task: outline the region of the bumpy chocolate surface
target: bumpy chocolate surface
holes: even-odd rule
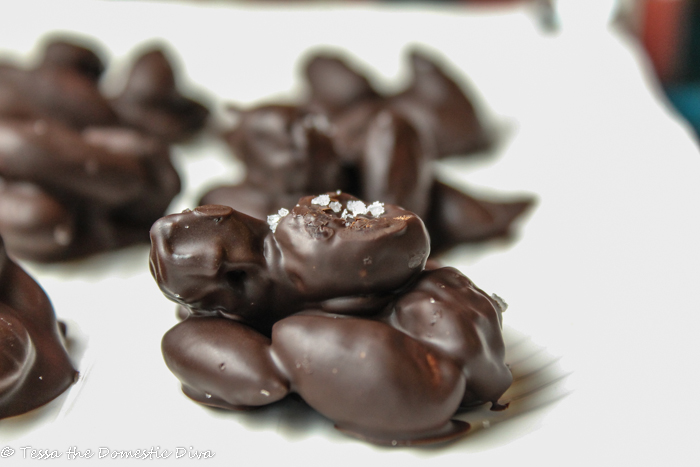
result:
[[[501,332],[501,306],[454,268],[424,269],[430,252],[428,233],[419,217],[397,206],[378,203],[366,204],[347,194],[333,192],[302,198],[291,211],[281,210],[265,223],[224,206],[209,205],[162,218],[152,226],[151,271],[163,293],[190,314],[163,337],[162,348],[166,364],[181,381],[184,393],[201,404],[230,409],[248,409],[273,403],[295,392],[317,411],[334,421],[339,430],[377,444],[406,445],[445,441],[468,431],[469,425],[451,418],[459,408],[498,400],[513,380],[504,360],[504,347]]]
[[[208,113],[203,106],[178,94],[172,69],[161,50],[153,50],[141,56],[134,65],[123,93],[111,101],[100,93],[99,81],[105,67],[97,52],[63,39],[53,39],[46,43],[42,59],[35,68],[19,68],[8,64],[0,66],[0,231],[11,254],[24,259],[39,261],[65,260],[148,240],[148,228],[164,213],[172,199],[180,190],[180,180],[170,161],[168,142],[186,138],[202,127]]]
[[[304,68],[308,84],[307,101],[297,105],[266,105],[246,110],[231,109],[239,123],[224,136],[233,151],[247,166],[247,177],[242,184],[216,187],[202,197],[201,204],[224,204],[259,219],[281,206],[290,209],[300,196],[339,189],[366,199],[381,199],[388,203],[399,205],[423,218],[434,242],[434,250],[448,248],[458,243],[479,241],[508,234],[512,223],[527,209],[533,200],[524,197],[504,202],[476,198],[445,186],[435,177],[432,164],[435,159],[448,155],[469,153],[487,147],[488,136],[470,100],[453,80],[425,55],[415,52],[410,55],[414,79],[405,90],[395,95],[383,96],[373,88],[369,80],[339,57],[323,54],[312,57]]]
[[[385,205],[383,216],[353,215],[351,209],[358,199],[343,193],[329,193],[325,205],[314,196],[303,198],[286,216],[272,215],[274,233],[266,222],[242,214],[226,206],[208,205],[159,219],[151,228],[151,269],[161,289],[167,297],[201,314],[236,314],[264,332],[280,318],[304,309],[315,308],[341,313],[357,314],[377,312],[392,295],[422,271],[430,251],[428,235],[421,220],[412,213],[395,206]]]
[[[71,363],[63,343],[53,309],[48,298],[38,284],[31,279],[21,268],[8,258],[3,244],[0,238],[0,419],[24,413],[43,405],[55,398],[67,389],[76,379],[78,375]]]

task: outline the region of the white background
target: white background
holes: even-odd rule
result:
[[[58,316],[67,321],[81,381],[57,401],[27,415],[0,421],[0,445],[15,448],[14,460],[21,461],[20,447],[130,450],[155,446],[171,450],[179,446],[217,453],[211,465],[411,465],[697,465],[698,396],[700,239],[700,154],[691,130],[668,109],[638,45],[608,24],[609,9],[562,2],[563,28],[556,34],[543,33],[530,9],[523,7],[495,9],[419,6],[282,8],[278,5],[260,8],[213,3],[68,2],[64,1],[0,2],[0,51],[5,60],[29,60],[43,33],[68,30],[96,38],[113,64],[105,84],[114,90],[134,48],[153,38],[171,43],[185,83],[214,100],[244,105],[300,96],[297,66],[304,51],[326,45],[349,51],[385,89],[396,89],[406,82],[406,48],[413,43],[435,52],[475,95],[490,123],[502,136],[502,143],[491,156],[468,160],[453,158],[436,168],[447,180],[484,193],[536,195],[537,207],[521,222],[515,242],[457,248],[442,260],[458,267],[487,292],[496,292],[510,303],[505,319],[510,335],[530,336],[526,347],[561,359],[553,368],[556,390],[542,389],[545,407],[479,430],[455,444],[427,449],[388,449],[371,446],[336,433],[330,423],[295,404],[244,414],[211,411],[188,400],[162,361],[159,338],[175,323],[174,306],[161,295],[147,270],[147,245],[61,265],[24,264],[50,295]],[[175,158],[185,181],[185,192],[171,205],[171,212],[191,207],[208,183],[241,177],[241,169],[218,143],[204,138],[175,149]],[[111,462],[95,458],[77,463]],[[156,464],[178,463],[174,457]]]

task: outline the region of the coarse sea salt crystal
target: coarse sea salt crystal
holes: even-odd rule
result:
[[[267,222],[272,232],[275,232],[278,225],[282,218],[289,214],[288,210],[284,208],[280,208],[277,214],[267,215]]]
[[[268,215],[267,218],[267,222],[273,233],[276,229],[278,224],[282,217],[276,214],[272,214],[274,215]]]
[[[354,216],[367,214],[368,211],[365,203],[359,200],[352,200],[347,202],[347,208]]]
[[[336,201],[333,201],[329,203],[329,207],[336,213],[340,212],[342,205],[340,202]]]
[[[352,219],[354,219],[353,215],[349,213],[347,209],[344,209],[340,217],[344,222],[346,226],[350,225],[352,221]]]
[[[328,194],[323,194],[316,197],[311,200],[311,204],[313,204],[323,206],[328,206],[330,202],[330,198]]]
[[[384,203],[383,203],[376,201],[373,203],[367,208],[369,212],[372,216],[377,217],[383,214],[384,214],[385,210],[384,207]]]

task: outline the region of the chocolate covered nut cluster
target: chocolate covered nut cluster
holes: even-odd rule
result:
[[[412,75],[412,79],[406,89],[394,95],[382,95],[372,87],[369,80],[336,55],[319,54],[312,57],[306,62],[305,75],[308,86],[308,107],[327,115],[338,125],[339,150],[345,158],[357,158],[361,155],[363,143],[357,136],[367,136],[367,127],[375,116],[383,110],[389,110],[407,119],[423,139],[424,151],[437,158],[459,154],[466,154],[485,149],[491,144],[491,136],[482,123],[473,104],[459,85],[440,68],[428,55],[414,50],[409,56]]]
[[[208,109],[202,104],[181,94],[177,86],[175,73],[162,49],[158,48],[143,52],[132,66],[126,85],[121,94],[110,102],[121,123],[170,142],[183,141],[202,129],[209,115]]]
[[[100,92],[99,81],[105,67],[97,54],[91,49],[60,39],[47,42],[41,62],[34,68],[21,68],[6,64],[0,64],[0,231],[11,254],[20,258],[38,261],[55,261],[68,259],[148,240],[148,230],[154,221],[163,214],[172,199],[180,191],[180,180],[170,161],[169,142],[186,138],[202,127],[207,111],[203,106],[180,95],[175,86],[173,71],[161,51],[151,51],[140,57],[132,68],[126,87],[118,97],[110,100]]]
[[[180,187],[179,178],[170,161],[168,148],[159,141],[131,130],[117,127],[90,127],[79,133],[54,120],[0,120],[0,231],[11,254],[23,259],[45,262],[65,260],[148,240],[147,233],[152,222],[163,214]]]
[[[302,198],[291,210],[281,209],[264,222],[221,205],[207,205],[159,219],[152,227],[151,271],[163,293],[190,313],[163,337],[162,348],[166,364],[180,380],[185,394],[202,404],[229,409],[247,409],[269,404],[295,393],[304,399],[311,407],[332,420],[341,431],[377,444],[406,445],[445,441],[468,431],[469,424],[451,419],[459,408],[489,402],[496,403],[513,379],[504,361],[504,347],[501,331],[502,302],[486,295],[455,268],[424,269],[431,249],[427,230],[418,215],[397,206],[378,202],[366,203],[346,193],[331,192]]]
[[[455,82],[425,55],[414,51],[411,55],[413,78],[407,89],[393,95],[383,95],[373,88],[369,80],[338,57],[330,55],[315,55],[307,63],[304,71],[309,92],[306,101],[297,105],[265,105],[245,110],[230,108],[238,121],[236,126],[224,136],[233,151],[247,166],[247,178],[240,185],[216,187],[202,197],[201,204],[223,204],[259,219],[279,205],[290,209],[299,197],[319,192],[340,189],[366,199],[381,199],[388,203],[399,205],[423,218],[431,235],[434,251],[460,243],[478,241],[507,234],[513,221],[528,208],[532,200],[527,197],[501,203],[477,198],[445,185],[437,179],[433,171],[433,160],[449,155],[470,153],[488,147],[490,139],[469,99]]]
[[[7,256],[2,239],[0,239],[0,419],[24,413],[43,405],[54,399],[66,390],[76,379],[78,375],[68,357],[51,304],[41,287]]]

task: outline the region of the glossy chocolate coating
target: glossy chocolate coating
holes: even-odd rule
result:
[[[53,120],[0,120],[0,194],[0,231],[10,252],[18,257],[38,261],[59,261],[148,240],[148,228],[165,210],[180,187],[179,178],[170,161],[168,149],[159,142],[130,130],[116,127],[90,128],[80,132]]]
[[[152,246],[150,260],[150,268],[162,291],[168,298],[189,308],[199,314],[233,313],[233,309],[244,319],[252,323],[269,324],[269,317],[259,316],[261,311],[268,308],[273,285],[268,268],[266,254],[266,239],[270,231],[264,222],[239,213],[226,206],[207,205],[177,214],[168,215],[154,223],[151,229]]]
[[[374,89],[368,79],[338,57],[327,54],[316,55],[307,62],[304,72],[308,82],[308,101],[298,105],[266,105],[246,110],[232,109],[238,118],[237,126],[224,135],[233,152],[247,165],[247,176],[241,184],[218,186],[203,195],[199,204],[223,204],[260,220],[280,207],[292,209],[297,198],[312,193],[339,190],[367,199],[382,199],[387,203],[401,206],[423,218],[434,242],[435,251],[442,250],[459,243],[480,241],[506,234],[514,221],[533,201],[524,198],[504,202],[477,198],[448,187],[435,178],[432,164],[436,158],[456,153],[464,153],[483,148],[488,138],[470,100],[446,73],[426,56],[414,51],[410,56],[414,79],[405,90],[395,95],[382,96]]]
[[[383,214],[377,217],[367,214],[344,220],[341,216],[343,210],[350,209],[348,203],[357,199],[349,194],[328,193],[331,202],[338,201],[342,206],[335,213],[330,207],[312,204],[313,196],[301,198],[290,214],[281,219],[274,235],[280,254],[279,260],[287,277],[291,279],[297,289],[303,292],[306,301],[333,299],[334,304],[349,297],[368,297],[392,293],[411,281],[423,269],[430,251],[429,238],[422,221],[416,215],[397,206],[385,204]]]
[[[505,392],[512,382],[510,370],[504,365],[505,351],[500,330],[502,325],[501,306],[474,285],[469,279],[453,268],[444,267],[425,272],[414,288],[397,300],[389,322],[396,328],[427,346],[450,357],[468,377],[462,405],[467,406],[482,402],[495,401]]]
[[[270,350],[270,338],[264,335],[247,325],[230,319],[195,316],[191,316],[170,330],[163,339],[162,344],[163,354],[167,365],[182,383],[184,392],[190,397],[204,404],[223,408],[244,410],[251,407],[266,405],[286,397],[289,392],[289,382],[274,362]]]
[[[161,48],[142,53],[133,65],[124,90],[111,104],[123,123],[167,141],[180,141],[188,138],[202,129],[209,115],[208,109],[201,103],[181,94],[177,86],[175,74],[170,63]]]
[[[24,413],[43,405],[55,398],[63,392],[76,380],[78,373],[72,366],[60,335],[59,328],[50,301],[40,287],[18,266],[8,258],[0,239],[0,419]]]
[[[165,296],[201,314],[233,315],[259,329],[267,329],[280,318],[309,307],[314,307],[341,313],[373,313],[386,304],[389,297],[422,271],[430,251],[428,235],[421,220],[413,214],[395,206],[386,205],[383,216],[360,215],[345,220],[340,217],[348,202],[357,199],[347,194],[328,193],[330,201],[338,201],[343,207],[338,211],[312,203],[313,196],[302,198],[289,214],[282,218],[273,233],[265,222],[244,215],[226,206],[204,205],[193,210],[167,216],[157,221],[151,229],[151,270]]]
[[[356,197],[330,192],[327,197],[304,197],[290,212],[268,220],[269,225],[224,206],[204,206],[160,219],[152,228],[151,271],[166,296],[191,313],[181,313],[183,320],[163,337],[162,348],[166,364],[181,381],[184,393],[204,405],[233,409],[246,409],[269,404],[295,393],[323,415],[333,420],[340,431],[378,444],[405,445],[444,441],[466,432],[469,424],[450,420],[459,407],[491,402],[495,404],[511,383],[512,377],[504,361],[500,303],[480,291],[472,282],[452,267],[424,270],[430,247],[426,231],[417,215],[385,203],[383,211],[344,217],[343,212]]]
[[[298,314],[276,323],[272,335],[272,350],[289,376],[292,390],[297,393],[312,407],[335,422],[342,430],[373,439],[381,439],[387,444],[392,440],[408,441],[429,437],[442,431],[458,408],[464,393],[466,376],[454,362],[431,350],[420,342],[384,323],[372,319],[342,318],[331,316]]]

